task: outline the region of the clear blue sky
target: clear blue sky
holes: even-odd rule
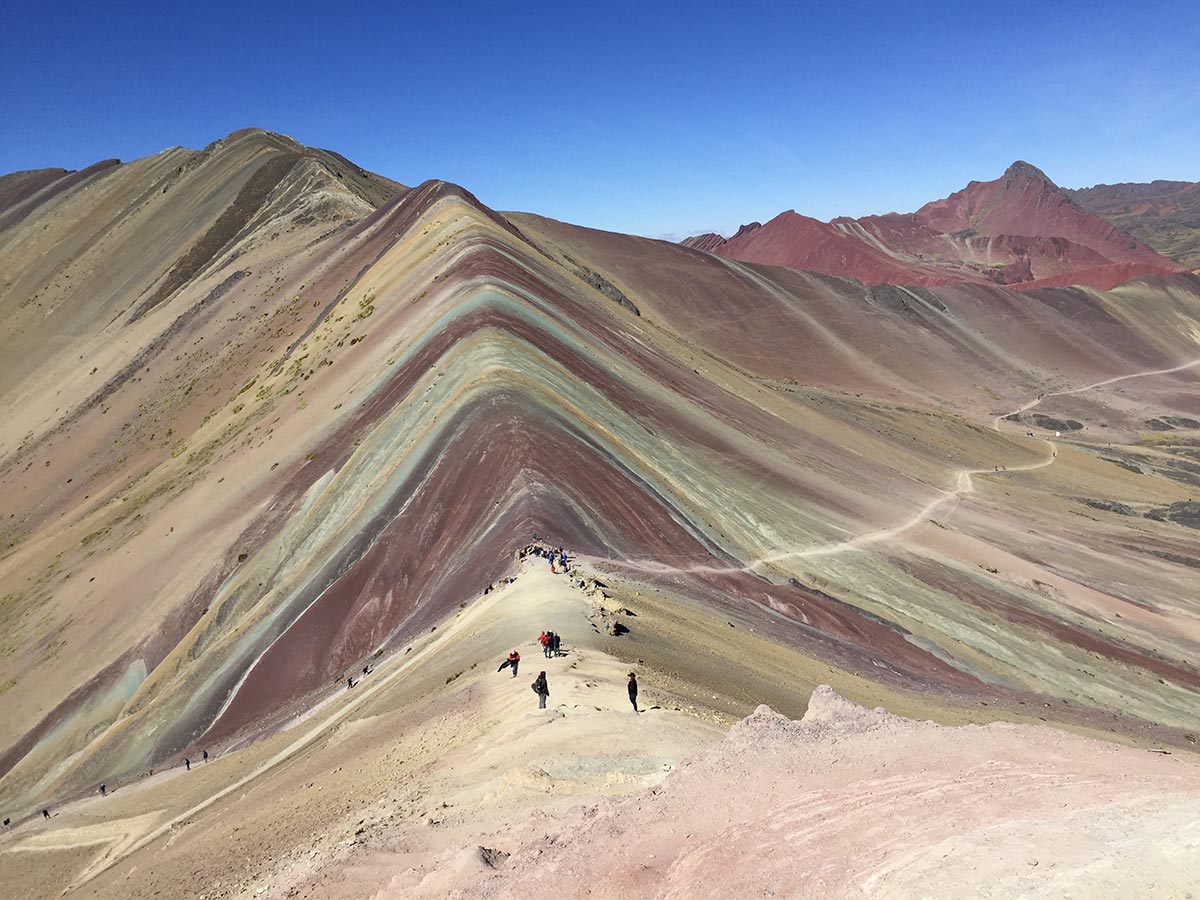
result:
[[[773,3],[690,2],[352,3],[305,2],[63,3],[11,0],[0,23],[0,171],[52,166],[77,168],[107,156],[131,159],[175,144],[197,147],[249,124],[286,133],[307,144],[337,150],[361,165],[411,185],[434,176],[462,183],[495,208],[528,210],[595,227],[652,235],[726,229],[791,208],[820,218],[912,209],[975,180],[995,178],[1016,158],[1027,159],[1065,187],[1159,178],[1200,180],[1200,2],[919,3],[915,2]]]

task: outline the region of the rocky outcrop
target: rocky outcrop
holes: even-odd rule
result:
[[[720,248],[726,241],[724,237],[718,234],[710,232],[685,238],[680,243],[682,246],[705,252],[714,252]]]

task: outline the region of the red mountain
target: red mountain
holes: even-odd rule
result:
[[[1174,273],[1184,268],[1098,217],[1077,207],[1067,194],[1035,167],[1018,160],[996,181],[974,183],[942,200],[931,202],[914,213],[835,219],[826,223],[787,210],[761,226],[745,226],[728,241],[711,234],[687,239],[686,245],[740,261],[780,265],[832,275],[856,278],[868,284],[894,283],[930,286],[967,282],[997,283],[1022,289],[1035,286],[1081,284],[1107,290],[1138,275]]]

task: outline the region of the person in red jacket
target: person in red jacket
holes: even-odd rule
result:
[[[544,629],[539,636],[538,641],[542,648],[544,656],[549,656],[549,649],[550,636]]]
[[[512,677],[516,677],[518,669],[520,658],[518,651],[514,649],[508,656],[504,662],[498,667],[498,672],[507,667],[511,667],[512,671]]]

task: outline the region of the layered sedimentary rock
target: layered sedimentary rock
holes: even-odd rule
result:
[[[247,130],[198,152],[179,149],[79,173],[28,172],[4,182],[0,465],[2,634],[0,713],[12,724],[0,749],[0,791],[20,800],[68,794],[112,773],[140,771],[197,743],[249,740],[372,657],[432,628],[512,567],[512,552],[535,535],[570,548],[593,567],[757,617],[763,630],[826,663],[912,690],[1017,703],[1053,697],[1055,716],[1122,716],[1184,740],[1200,683],[1193,659],[1200,628],[1190,585],[1200,556],[1195,530],[1163,513],[1195,493],[1197,434],[1182,427],[1146,442],[1146,422],[1200,417],[1193,362],[1200,358],[1200,279],[1186,274],[1136,279],[1113,291],[1049,288],[1020,293],[987,284],[905,289],[734,261],[669,244],[488,210],[466,190],[437,180],[408,189],[274,134]],[[1030,407],[1081,424],[1071,443],[1051,444]],[[1087,500],[1123,504],[1133,516],[1102,512]],[[968,216],[966,199],[937,215]]]
[[[1039,169],[1019,161],[993,182],[974,182],[947,198],[927,204],[914,213],[834,219],[827,223],[788,210],[763,225],[745,226],[727,241],[714,234],[686,239],[685,245],[746,262],[772,264],[857,279],[871,285],[887,282],[925,287],[961,283],[993,283],[1024,289],[1041,286],[1079,284],[1108,290],[1139,275],[1172,273],[1184,267],[1072,202],[1072,194],[1057,187]]]

